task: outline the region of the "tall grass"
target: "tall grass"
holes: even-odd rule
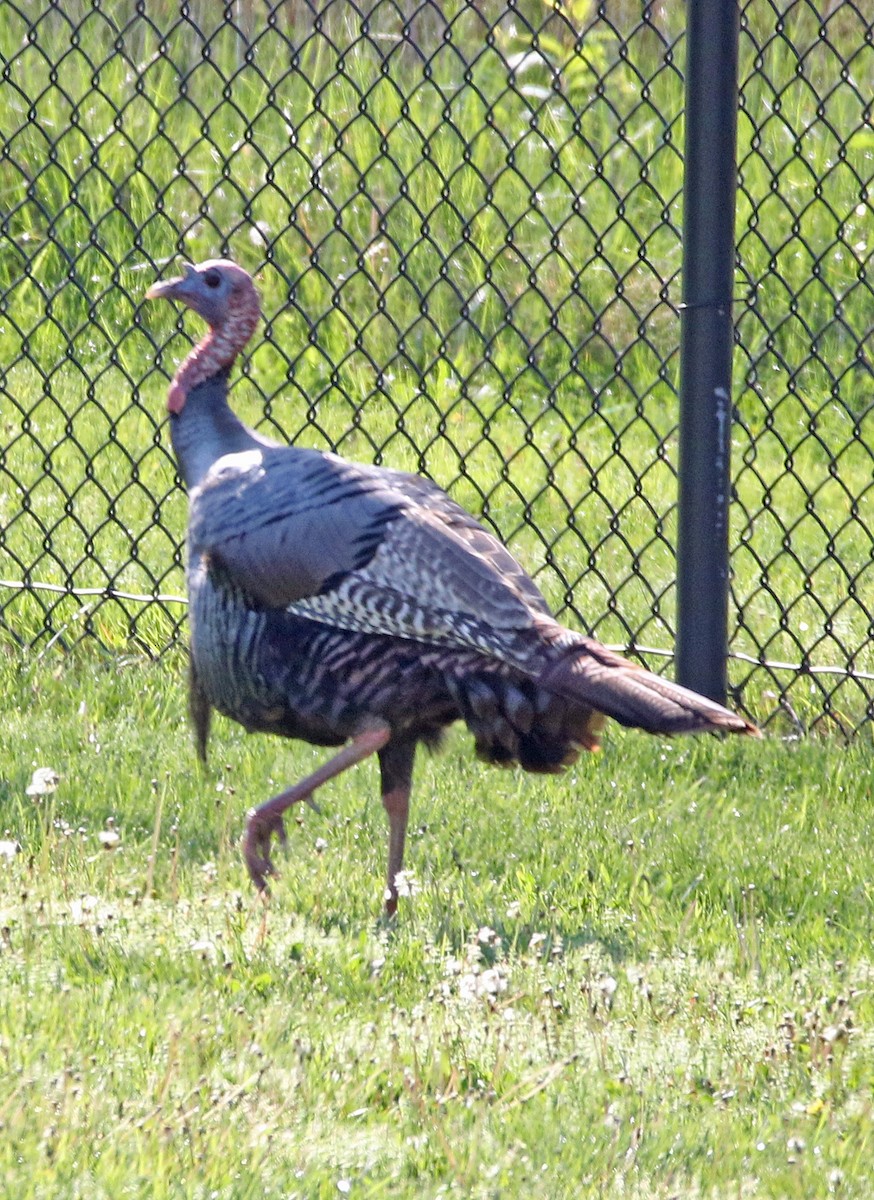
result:
[[[189,342],[172,312],[142,308],[143,289],[180,252],[193,260],[228,252],[258,273],[267,319],[234,397],[246,417],[303,442],[430,473],[499,530],[538,577],[550,600],[608,640],[669,650],[673,641],[675,445],[682,166],[682,13],[641,15],[622,4],[605,20],[580,3],[557,10],[532,1],[518,6],[449,4],[405,11],[393,5],[281,5],[268,17],[255,5],[238,5],[230,22],[212,7],[54,5],[35,17],[2,7],[4,153],[0,156],[3,449],[0,495],[4,577],[69,587],[180,594],[183,507],[160,426],[165,379]],[[871,521],[870,388],[861,348],[870,322],[870,284],[866,284],[864,82],[872,53],[856,10],[836,12],[823,39],[810,9],[793,7],[790,56],[764,4],[746,7],[742,71],[740,247],[738,339],[733,648],[755,657],[870,670]],[[93,628],[108,645],[122,645],[131,633],[155,648],[173,634],[183,610],[4,590],[6,628],[23,640]],[[738,668],[752,707],[774,686],[812,719],[824,703],[793,675]],[[865,694],[848,682],[828,702],[859,719]]]

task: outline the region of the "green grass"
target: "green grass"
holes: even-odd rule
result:
[[[182,663],[119,662],[83,652],[49,664],[11,654],[3,658],[4,836],[19,840],[23,852],[0,866],[0,1047],[4,1062],[0,1187],[11,1200],[54,1196],[243,1197],[390,1196],[649,1196],[868,1197],[872,1184],[872,890],[870,864],[871,741],[661,741],[612,730],[605,752],[558,780],[543,780],[479,767],[462,733],[418,767],[407,865],[418,888],[392,930],[379,924],[387,836],[373,764],[365,764],[321,792],[322,817],[305,810],[290,822],[288,854],[267,908],[251,892],[236,843],[247,807],[311,767],[325,752],[244,734],[219,721],[209,772],[198,769],[185,731]],[[55,792],[37,801],[24,795],[35,766],[52,766],[61,777]],[[109,826],[121,836],[111,851],[98,838]]]

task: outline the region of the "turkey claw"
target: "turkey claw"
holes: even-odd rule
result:
[[[248,815],[244,844],[244,858],[251,878],[257,889],[262,892],[269,891],[267,876],[274,876],[278,874],[269,853],[272,836],[276,835],[281,846],[285,847],[287,843],[287,836],[281,815],[268,813],[262,814],[253,808]]]

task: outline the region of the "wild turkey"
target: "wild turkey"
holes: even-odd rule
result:
[[[605,715],[658,735],[709,730],[758,735],[757,727],[723,707],[632,664],[592,639],[565,628],[554,619],[537,587],[503,545],[437,486],[418,476],[346,461],[336,455],[276,443],[245,427],[227,405],[228,372],[260,320],[260,300],[248,272],[228,260],[209,260],[149,289],[147,296],[181,301],[205,319],[210,330],[177,371],[167,396],[173,446],[190,498],[186,559],[191,643],[190,706],[199,754],[205,758],[212,707],[253,730],[344,748],[310,776],[248,813],[244,850],[248,871],[259,890],[274,871],[270,856],[271,836],[285,840],[282,813],[331,778],[372,753],[379,755],[382,798],[390,824],[386,909],[396,910],[415,750],[419,741],[434,746],[449,723],[462,718],[474,735],[478,757],[494,764],[520,764],[526,771],[557,772],[576,759],[581,748],[596,750]]]

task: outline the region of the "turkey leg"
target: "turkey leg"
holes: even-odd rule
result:
[[[251,878],[261,892],[268,888],[266,876],[277,874],[269,854],[271,837],[276,834],[281,844],[285,845],[286,837],[282,815],[292,804],[310,799],[314,791],[323,784],[370,755],[381,750],[389,740],[391,732],[387,725],[380,724],[357,735],[332,758],[300,782],[248,812],[244,845],[244,856]],[[403,852],[403,834],[401,840],[401,855]]]
[[[385,894],[386,914],[391,917],[395,914],[398,902],[397,875],[402,870],[413,765],[416,746],[416,741],[393,741],[379,751],[382,799],[389,821],[389,849],[387,883]]]

